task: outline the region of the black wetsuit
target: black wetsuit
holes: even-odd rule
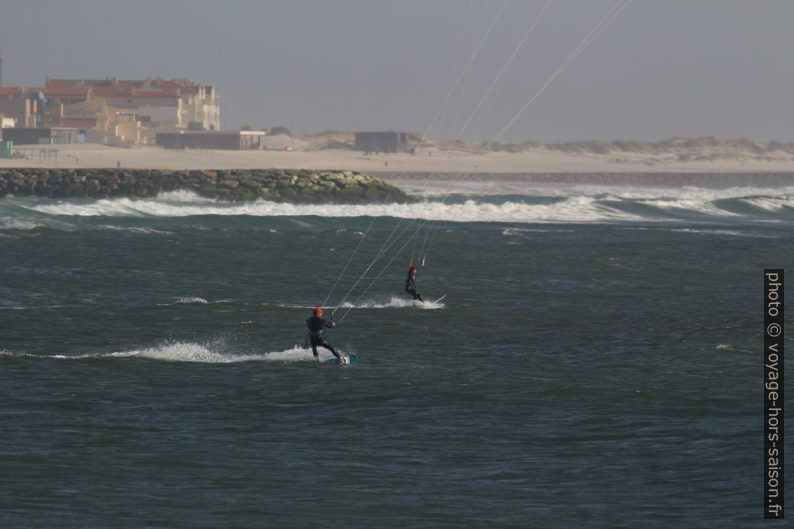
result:
[[[405,290],[408,294],[412,295],[414,300],[423,301],[420,294],[417,289],[416,283],[411,270],[409,269],[407,278],[405,282]]]
[[[314,315],[307,320],[307,325],[309,329],[309,335],[311,347],[315,358],[318,358],[317,346],[323,347],[329,350],[338,358],[340,358],[340,354],[336,351],[334,347],[325,340],[324,335],[325,329],[334,327],[335,325],[318,316]]]

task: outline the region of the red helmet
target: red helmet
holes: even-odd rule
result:
[[[317,316],[322,316],[324,312],[324,311],[322,307],[317,307],[313,309],[313,314]]]

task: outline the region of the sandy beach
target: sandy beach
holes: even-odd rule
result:
[[[561,173],[719,173],[794,172],[794,156],[783,153],[777,156],[754,157],[750,156],[715,157],[709,160],[682,161],[670,154],[634,153],[586,154],[536,150],[516,153],[496,152],[481,154],[450,150],[419,149],[414,156],[407,154],[371,155],[349,150],[291,151],[174,150],[152,147],[127,149],[94,144],[64,144],[66,145],[19,146],[14,149],[25,154],[26,158],[0,159],[0,167],[91,168],[114,167],[141,169],[245,169],[268,168],[299,169],[338,169],[378,173],[502,173],[506,174]]]

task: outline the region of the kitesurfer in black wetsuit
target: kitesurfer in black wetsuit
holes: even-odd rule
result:
[[[423,301],[420,293],[417,289],[416,282],[415,282],[417,271],[416,266],[410,263],[407,277],[405,283],[405,290],[408,294],[412,295],[414,300]]]
[[[319,360],[317,349],[318,346],[323,347],[329,350],[342,362],[342,358],[339,352],[329,343],[324,339],[325,328],[333,328],[337,325],[333,322],[329,322],[322,318],[324,312],[321,307],[316,307],[313,311],[313,316],[307,319],[307,325],[309,329],[309,337],[312,351],[316,360]]]

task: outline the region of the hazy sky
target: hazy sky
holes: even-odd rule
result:
[[[0,0],[0,37],[4,85],[42,85],[46,77],[93,78],[186,78],[218,88],[223,128],[289,126],[302,133],[331,129],[428,131],[435,137],[493,140],[536,93],[619,0],[550,0],[520,0],[21,0]],[[794,2],[787,0],[633,0],[527,108],[502,137],[506,139],[632,139],[655,140],[677,135],[794,140]]]

